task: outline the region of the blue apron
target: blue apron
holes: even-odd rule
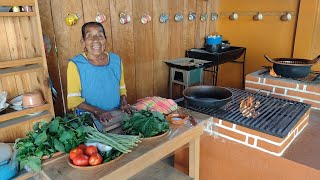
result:
[[[81,97],[85,99],[85,102],[93,106],[95,106],[103,110],[108,111],[119,108],[120,104],[120,89],[121,67],[121,61],[120,57],[113,53],[109,53],[109,64],[102,66],[97,66],[92,64],[81,54],[78,55],[71,59],[77,66],[80,78],[81,86]]]

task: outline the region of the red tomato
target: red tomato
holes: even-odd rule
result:
[[[79,154],[83,154],[83,151],[79,148],[75,148],[73,149],[69,152],[69,156],[71,160],[73,160],[75,156]]]
[[[74,165],[79,166],[88,166],[89,164],[89,157],[83,154],[79,154],[77,155],[76,155],[72,161]]]
[[[87,146],[85,144],[81,144],[77,147],[80,148],[84,153],[86,150]]]
[[[92,166],[98,165],[102,163],[103,159],[103,158],[99,153],[95,153],[91,155],[89,159],[89,164]]]
[[[95,153],[98,153],[98,149],[94,146],[91,145],[87,147],[85,153],[87,156],[90,156]]]

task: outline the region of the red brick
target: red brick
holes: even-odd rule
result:
[[[272,97],[283,99],[287,99],[287,97],[274,94],[271,94]]]
[[[257,146],[262,148],[276,153],[280,153],[288,144],[294,137],[294,134],[291,134],[289,138],[280,146],[279,146],[265,142],[266,141],[258,140],[257,142]]]
[[[284,94],[285,90],[284,88],[280,88],[276,87],[275,89],[275,93],[282,94]]]
[[[300,92],[292,90],[288,90],[287,95],[292,96],[299,97],[311,100],[320,101],[320,95],[316,95],[305,92]]]
[[[248,75],[247,74],[245,78],[247,82],[247,79],[249,81],[258,82],[258,79],[260,79],[256,76]]]
[[[222,125],[226,126],[230,128],[234,127],[233,126],[233,123],[231,123],[227,121],[223,120],[222,123]]]
[[[291,97],[285,96],[287,97],[283,97],[286,99],[298,102],[301,102],[301,99],[299,97],[295,98],[296,97]]]
[[[246,91],[255,93],[256,92],[259,90],[247,89],[245,89]],[[246,85],[246,87],[247,87],[247,86]]]
[[[276,80],[267,78],[266,80],[266,84],[280,86],[290,88],[296,88],[296,83],[283,81],[279,80]]]
[[[313,107],[316,108],[320,108],[320,102],[318,103],[311,101],[307,100],[303,100],[303,102],[309,104]]]
[[[271,86],[267,86],[259,84],[255,84],[246,82],[246,87],[253,88],[257,89],[264,90],[268,91],[273,92],[273,87]]]
[[[255,139],[251,137],[248,137],[248,144],[253,145],[254,143],[254,141]]]
[[[251,129],[238,125],[237,124],[236,129],[237,129],[243,132],[257,136],[261,137],[262,138],[267,139],[272,141],[277,142],[279,143],[283,141],[283,139],[278,137],[267,134]]]
[[[308,91],[312,92],[319,93],[320,96],[320,86],[318,86],[308,85],[306,89]]]
[[[246,136],[242,134],[240,134],[236,132],[232,131],[219,127],[217,130],[218,133],[221,134],[225,135],[232,138],[245,142],[246,138]]]
[[[299,132],[301,129],[301,125],[300,124],[302,124],[302,123],[305,119],[310,113],[310,110],[308,110],[300,119],[295,125],[292,129],[291,131],[293,131],[300,125],[299,130],[298,128]],[[308,119],[305,121],[308,122],[309,120],[309,116]]]
[[[219,119],[218,118],[214,118],[214,122],[218,124],[219,123]]]
[[[298,88],[299,90],[303,90],[304,86],[304,84],[298,84]]]
[[[298,129],[298,133],[303,129],[301,128],[305,128],[304,127],[309,121],[309,119],[304,122],[302,123],[301,124]]]

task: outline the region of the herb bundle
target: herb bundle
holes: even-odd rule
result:
[[[150,137],[151,137],[162,134],[168,131],[169,131],[169,124],[167,120],[165,119],[164,115],[158,112],[153,112],[146,110],[142,110],[137,112],[135,112],[130,118],[129,116],[125,117],[125,121],[123,126],[123,130],[125,134],[138,135],[145,138]]]

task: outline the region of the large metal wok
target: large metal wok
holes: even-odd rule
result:
[[[189,106],[189,104],[195,106],[207,108],[219,108],[225,105],[231,100],[232,100],[232,92],[227,89],[222,87],[212,86],[193,86],[186,88],[183,92],[183,96],[184,96],[187,103]]]
[[[277,74],[283,77],[292,78],[303,78],[307,76],[310,72],[311,70],[311,66],[317,63],[320,59],[320,55],[314,59],[312,60],[303,59],[289,58],[276,58],[272,59],[266,55],[263,56],[270,62],[273,63],[273,68],[276,74]]]

